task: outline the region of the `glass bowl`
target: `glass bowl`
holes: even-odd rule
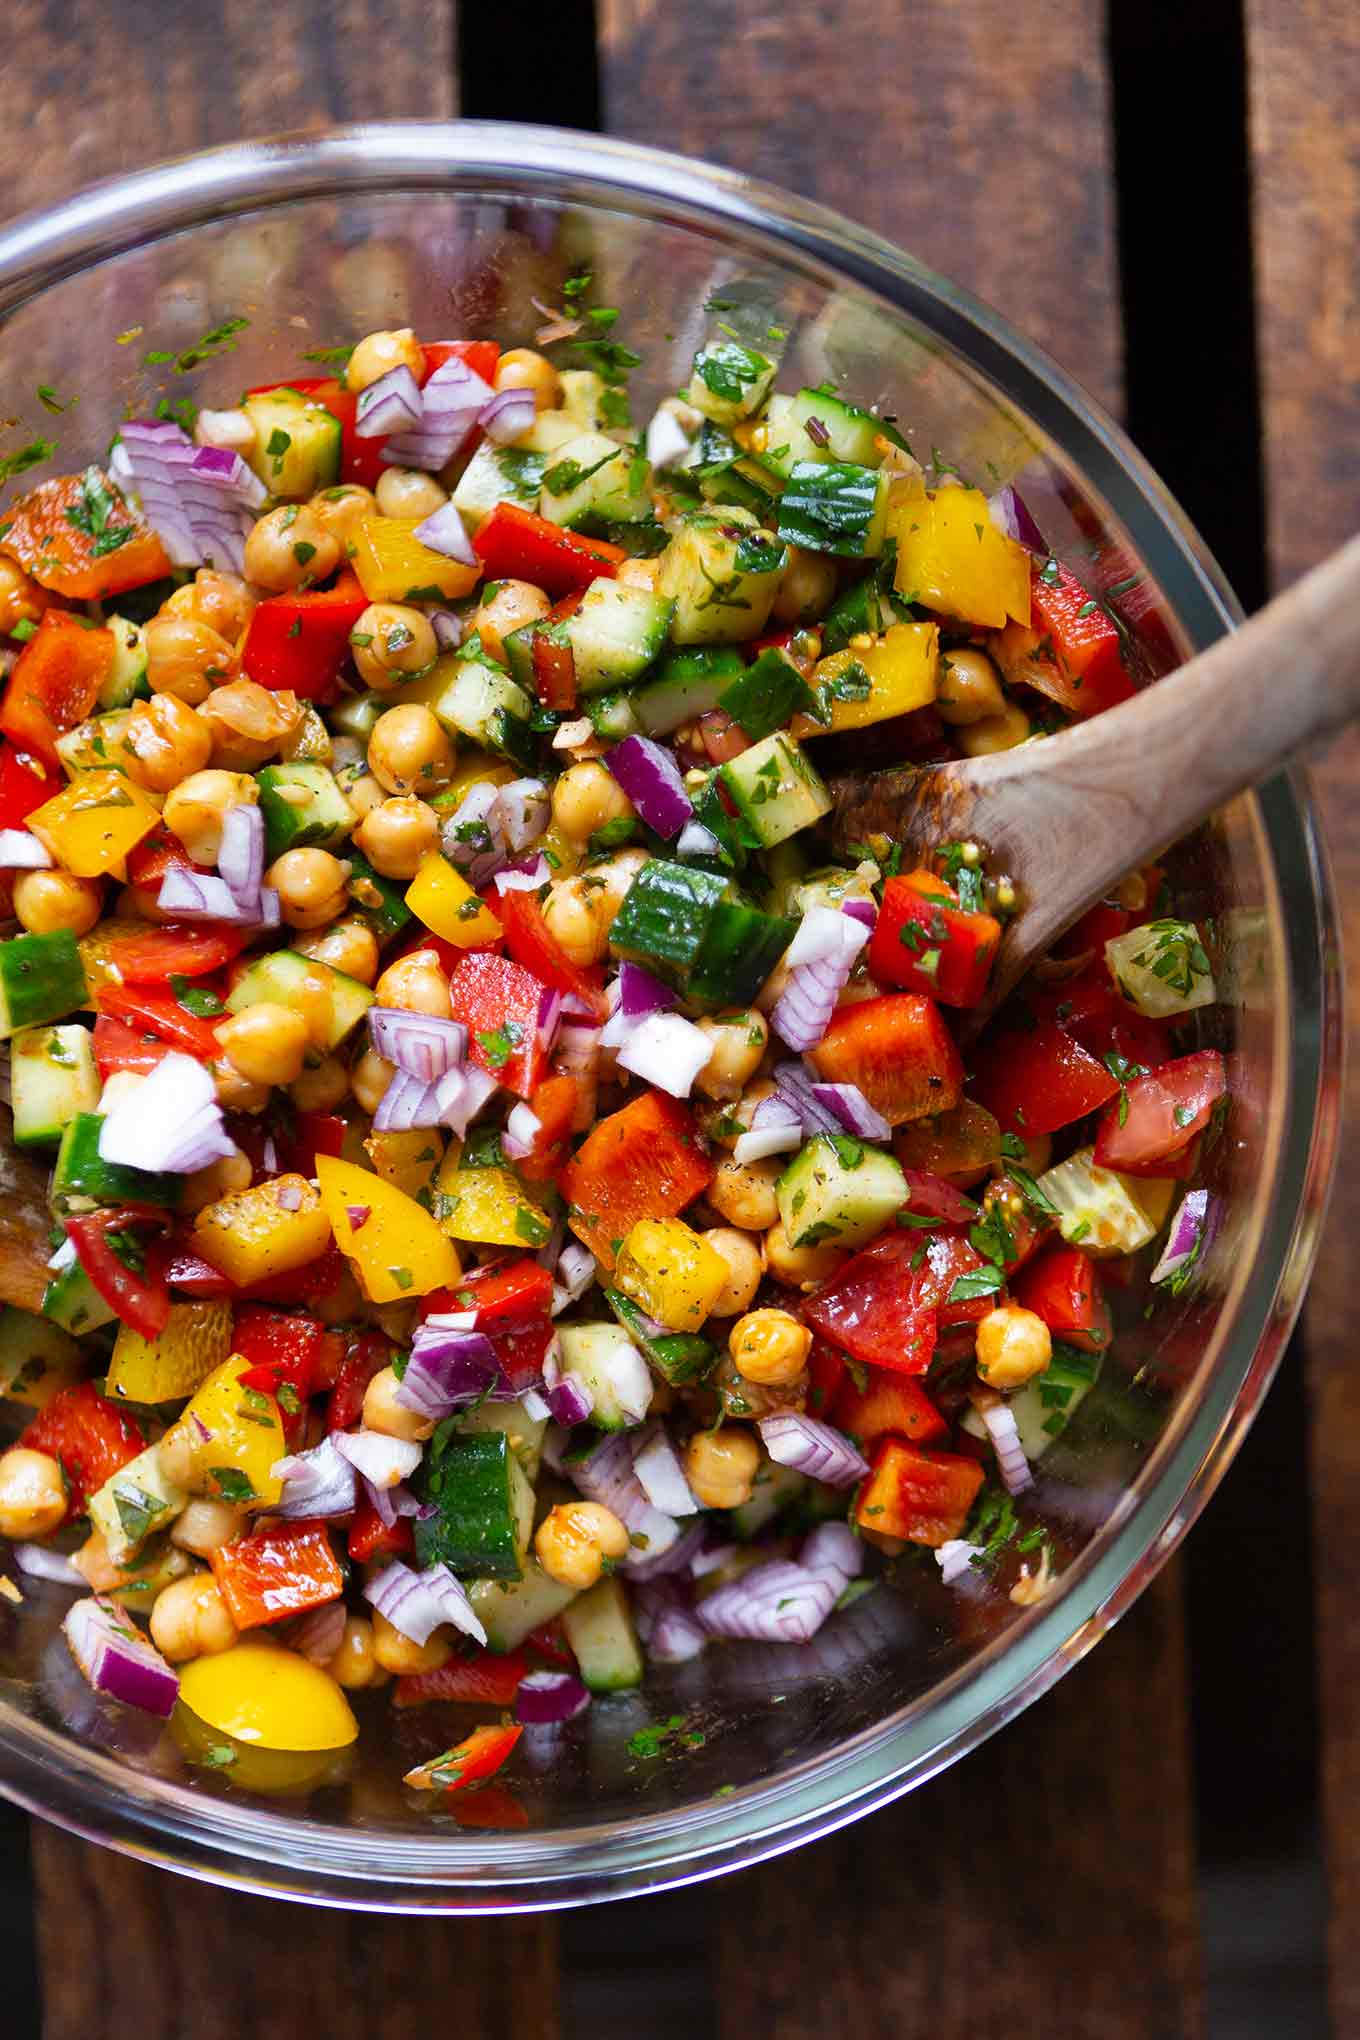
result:
[[[1231,1058],[1234,1107],[1213,1168],[1226,1219],[1196,1284],[1122,1326],[1098,1389],[1042,1463],[1043,1491],[1070,1559],[1055,1590],[1034,1608],[944,1591],[927,1559],[840,1612],[808,1648],[730,1645],[654,1677],[644,1693],[599,1701],[560,1738],[518,1751],[509,1778],[527,1826],[482,1832],[417,1802],[396,1783],[404,1764],[454,1738],[436,1711],[373,1709],[349,1769],[314,1786],[274,1775],[248,1793],[186,1763],[173,1738],[96,1700],[75,1675],[56,1631],[67,1594],[34,1584],[21,1612],[0,1601],[0,1789],[37,1814],[154,1863],[245,1888],[338,1905],[436,1912],[554,1907],[657,1889],[753,1863],[865,1814],[955,1760],[1044,1692],[1131,1604],[1205,1503],[1262,1399],[1297,1312],[1322,1213],[1336,1133],[1339,1020],[1336,922],[1314,821],[1299,779],[1286,776],[1233,805],[1174,856],[1176,882],[1191,912],[1215,918],[1229,978],[1211,1027]],[[230,147],[108,183],[0,232],[0,385],[23,416],[4,444],[55,438],[60,471],[101,454],[117,417],[158,394],[228,405],[249,385],[300,373],[299,355],[386,326],[523,343],[577,265],[593,269],[595,301],[623,308],[614,336],[639,351],[634,415],[680,384],[707,321],[785,331],[784,386],[834,380],[895,416],[921,459],[944,458],[988,489],[1016,481],[1051,545],[1115,606],[1149,675],[1210,643],[1235,620],[1234,598],[1197,535],[1121,433],[1077,387],[989,310],[864,230],[777,190],[661,153],[572,133],[471,124],[371,126]],[[82,402],[54,418],[28,402],[38,383]],[[184,373],[165,357],[196,349],[208,357]],[[684,1734],[645,1734],[679,1714]]]

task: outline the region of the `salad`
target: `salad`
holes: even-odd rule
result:
[[[1188,1281],[1215,1220],[1202,1162],[1225,1110],[1225,1062],[1190,1031],[1216,996],[1211,929],[1179,914],[1161,870],[1132,872],[970,1041],[1015,890],[977,842],[949,842],[917,869],[890,840],[841,841],[827,779],[858,766],[1010,748],[1125,699],[1136,686],[1121,622],[1048,548],[1013,488],[988,495],[834,387],[778,389],[778,339],[718,324],[642,434],[628,420],[629,352],[579,276],[535,349],[381,331],[224,411],[168,399],[121,424],[105,462],[13,493],[1,511],[0,1006],[15,1143],[50,1171],[38,1253],[0,1246],[0,1388],[13,1442],[0,1458],[6,1597],[68,1588],[65,1644],[89,1687],[172,1725],[189,1760],[245,1782],[251,1752],[289,1752],[327,1776],[371,1705],[444,1710],[449,1746],[404,1776],[432,1805],[514,1775],[517,1741],[734,1640],[802,1645],[890,1565],[905,1589],[1039,1601],[1062,1568],[1039,1465],[1110,1360],[1113,1291]],[[232,321],[178,368],[234,346]]]

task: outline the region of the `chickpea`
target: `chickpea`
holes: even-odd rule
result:
[[[783,623],[804,623],[822,617],[834,596],[836,576],[834,562],[825,555],[790,546],[788,563],[782,571],[773,606],[773,614]]]
[[[767,1046],[769,1031],[763,1016],[754,1009],[742,1009],[699,1020],[698,1027],[713,1043],[712,1053],[697,1077],[698,1088],[713,1099],[735,1099],[755,1074]]]
[[[383,712],[374,726],[368,746],[368,761],[371,773],[390,794],[422,793],[427,796],[448,784],[454,773],[455,756],[452,744],[433,712],[421,703],[405,703]]]
[[[381,515],[396,518],[420,520],[432,515],[448,501],[448,495],[433,475],[416,470],[409,470],[394,466],[383,470],[376,484],[376,508]]]
[[[353,842],[382,877],[412,880],[424,859],[439,845],[439,818],[428,804],[414,794],[387,798],[363,817],[354,832]]]
[[[774,1158],[743,1164],[728,1156],[719,1165],[706,1194],[706,1200],[716,1212],[734,1226],[746,1231],[766,1232],[779,1218],[775,1184],[781,1171],[781,1163]]]
[[[266,513],[252,527],[245,541],[244,563],[247,580],[272,592],[285,592],[328,579],[340,564],[343,549],[337,536],[305,505],[287,504]]]
[[[767,1416],[788,1410],[805,1411],[809,1379],[806,1371],[798,1373],[788,1383],[766,1385],[755,1382],[741,1372],[730,1353],[723,1353],[704,1381],[703,1394],[717,1397],[717,1414],[724,1420],[757,1423]]]
[[[788,1312],[780,1309],[768,1308],[748,1313],[739,1319],[729,1334],[729,1350],[739,1370],[746,1378],[761,1385],[786,1386],[802,1374],[811,1345],[812,1333]]]
[[[315,847],[301,847],[285,851],[266,872],[266,883],[278,890],[283,920],[290,926],[301,929],[315,929],[337,919],[349,904],[346,888],[348,869],[333,854]]]
[[[215,1030],[219,1042],[233,1065],[248,1081],[275,1086],[289,1085],[300,1075],[309,1040],[307,1021],[289,1007],[272,1001],[260,1001],[218,1023]]]
[[[534,1549],[544,1571],[557,1582],[582,1590],[589,1589],[600,1578],[605,1561],[621,1559],[629,1550],[629,1531],[609,1508],[593,1502],[572,1502],[555,1506],[539,1526],[534,1537]]]
[[[377,505],[373,492],[359,485],[345,484],[325,490],[309,499],[307,507],[327,531],[345,548],[353,542],[358,526],[364,518],[376,513]]]
[[[351,1073],[351,1085],[356,1099],[363,1110],[371,1115],[375,1113],[396,1071],[396,1065],[369,1048],[358,1059]]]
[[[361,1616],[349,1616],[346,1621],[340,1647],[326,1668],[341,1686],[349,1690],[361,1690],[380,1682],[382,1670],[374,1654],[374,1629],[371,1621]]]
[[[562,381],[557,371],[542,354],[530,349],[516,348],[502,354],[499,358],[494,381],[497,392],[509,389],[529,389],[534,393],[537,412],[561,408],[564,396]]]
[[[227,812],[236,805],[254,805],[258,799],[258,786],[251,775],[218,769],[195,772],[169,791],[163,812],[164,823],[176,835],[194,862],[215,866],[220,852],[222,828]]]
[[[46,1453],[16,1446],[0,1456],[0,1535],[19,1540],[29,1540],[46,1536],[56,1529],[65,1518],[68,1497],[59,1461]]]
[[[71,1563],[95,1593],[104,1593],[127,1583],[129,1576],[127,1568],[115,1564],[110,1557],[106,1540],[102,1532],[94,1531],[71,1556]]]
[[[345,374],[346,387],[353,392],[359,393],[400,365],[407,367],[419,382],[426,368],[424,351],[411,328],[375,331],[361,339],[351,353]]]
[[[193,707],[203,704],[213,687],[234,678],[237,668],[237,656],[232,644],[216,630],[193,618],[168,613],[164,609],[147,623],[143,632],[147,657],[147,678],[153,694],[171,694]]]
[[[759,1446],[750,1434],[732,1425],[724,1424],[713,1430],[696,1432],[690,1439],[684,1454],[684,1470],[693,1494],[704,1508],[735,1509],[750,1498],[761,1457]]]
[[[979,650],[961,648],[943,655],[940,661],[940,687],[935,704],[942,719],[952,725],[970,725],[1005,713],[1006,703],[997,670],[990,658]]]
[[[381,804],[386,796],[386,791],[378,779],[371,774],[364,773],[354,777],[344,789],[347,801],[357,820],[361,820]]]
[[[602,960],[608,950],[609,932],[622,900],[649,854],[642,850],[627,850],[553,885],[543,908],[545,920],[574,963],[582,966]]]
[[[436,1629],[424,1645],[417,1645],[398,1630],[380,1613],[375,1610],[372,1619],[372,1650],[374,1659],[381,1668],[397,1676],[440,1669],[453,1654],[453,1643],[446,1626]]]
[[[185,617],[208,627],[233,644],[240,639],[256,606],[256,599],[245,582],[238,576],[203,567],[197,570],[194,580],[175,590],[162,606],[161,614]]]
[[[978,1322],[976,1333],[977,1371],[988,1386],[999,1391],[1016,1388],[1049,1368],[1052,1354],[1051,1336],[1048,1327],[1036,1313],[1015,1305],[1003,1305],[991,1311]]]
[[[202,717],[211,732],[213,763],[220,768],[248,773],[279,756],[296,734],[303,721],[304,707],[292,690],[269,690],[251,680],[240,679],[216,688],[201,708]]]
[[[169,1583],[157,1597],[150,1615],[151,1640],[169,1662],[176,1663],[224,1651],[238,1642],[238,1633],[213,1575],[199,1571]]]
[[[187,1177],[179,1208],[191,1214],[229,1194],[249,1188],[253,1175],[252,1165],[244,1154],[237,1153],[215,1161]]]
[[[293,1103],[302,1111],[332,1112],[347,1099],[350,1089],[349,1071],[339,1056],[327,1055],[312,1066],[305,1065],[301,1073],[288,1088]]]
[[[213,750],[213,728],[197,710],[172,695],[155,695],[148,701],[135,703],[121,741],[127,774],[138,786],[166,794],[184,779],[206,767]]]
[[[377,691],[388,691],[426,670],[437,657],[438,647],[432,623],[422,611],[408,605],[378,602],[369,604],[352,629],[349,642],[356,669],[367,685]]]
[[[226,1110],[253,1113],[262,1112],[271,1099],[271,1088],[246,1078],[226,1057],[212,1064],[217,1101]]]
[[[378,1006],[427,1014],[444,1020],[452,1017],[449,980],[434,950],[421,949],[398,959],[383,972],[374,988]]]
[[[422,1442],[433,1434],[435,1426],[432,1420],[423,1419],[413,1410],[404,1406],[397,1399],[400,1382],[393,1369],[388,1366],[371,1378],[364,1396],[362,1420],[364,1428],[407,1442]]]
[[[16,563],[7,557],[0,555],[0,635],[9,635],[19,622],[37,622],[51,601],[51,596]]]
[[[501,662],[505,660],[504,639],[515,630],[546,616],[550,608],[549,599],[543,591],[529,583],[519,580],[507,579],[484,586],[481,602],[470,621],[470,628],[479,634],[484,647],[491,657]]]
[[[170,1534],[171,1544],[206,1559],[215,1550],[230,1542],[239,1533],[243,1518],[239,1508],[216,1499],[200,1499],[189,1502],[173,1525]]]
[[[292,946],[297,951],[367,985],[372,985],[377,975],[380,948],[371,927],[357,915],[349,915],[325,928],[301,936]]]
[[[844,1250],[831,1243],[797,1247],[792,1246],[781,1221],[767,1231],[765,1242],[766,1264],[769,1273],[787,1286],[810,1290],[829,1277],[844,1259]]]
[[[607,767],[596,759],[572,764],[553,784],[551,799],[553,821],[564,833],[580,844],[611,822],[633,817],[635,811],[631,802]]]
[[[12,896],[14,914],[24,929],[32,934],[43,934],[66,930],[77,936],[87,933],[99,920],[102,910],[103,889],[99,880],[79,877],[58,869],[20,871],[14,877]]]
[[[330,766],[333,761],[333,746],[330,734],[319,712],[310,702],[302,701],[299,705],[299,720],[295,729],[285,742],[281,754],[289,762],[307,762]]]
[[[1031,724],[1028,715],[1014,703],[1008,703],[1000,713],[966,725],[961,730],[958,741],[966,756],[975,757],[994,754],[1014,748],[1028,739],[1031,733]]]
[[[747,1310],[758,1288],[764,1268],[763,1256],[759,1247],[749,1234],[730,1228],[714,1228],[703,1235],[705,1244],[720,1255],[729,1270],[728,1278],[711,1307],[711,1315],[718,1318],[734,1317]]]

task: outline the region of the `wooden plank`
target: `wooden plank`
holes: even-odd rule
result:
[[[1265,467],[1272,580],[1278,587],[1297,575],[1360,526],[1360,474],[1354,458],[1360,415],[1360,288],[1354,257],[1360,230],[1360,141],[1354,118],[1360,99],[1360,18],[1348,0],[1247,0],[1259,340],[1264,397]],[[1331,1892],[1330,1957],[1333,2018],[1337,2034],[1360,2030],[1360,1728],[1353,1701],[1360,1674],[1360,1614],[1348,1585],[1345,1557],[1360,1536],[1360,1383],[1351,1358],[1353,1241],[1360,1222],[1360,1171],[1352,1145],[1360,1118],[1360,1066],[1352,1056],[1343,1103],[1352,1143],[1342,1149],[1339,1175],[1307,1310],[1323,1751],[1323,1784]],[[1344,921],[1343,950],[1351,1012],[1360,998],[1360,733],[1352,732],[1319,763],[1315,776]]]

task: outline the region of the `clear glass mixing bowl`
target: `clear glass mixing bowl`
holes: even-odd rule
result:
[[[1227,810],[1176,856],[1178,883],[1195,913],[1215,915],[1230,955],[1228,995],[1213,1023],[1231,1058],[1234,1107],[1214,1176],[1228,1213],[1199,1287],[1124,1326],[1100,1388],[1043,1464],[1044,1492],[1074,1554],[1056,1591],[1037,1608],[975,1608],[940,1589],[928,1562],[841,1612],[806,1650],[729,1645],[654,1678],[644,1693],[597,1702],[556,1745],[518,1753],[511,1780],[531,1824],[513,1832],[464,1831],[398,1785],[406,1750],[430,1753],[450,1723],[375,1708],[350,1771],[306,1797],[247,1796],[184,1764],[171,1740],[93,1699],[74,1674],[56,1632],[66,1593],[35,1586],[21,1611],[0,1601],[0,1789],[36,1813],[132,1854],[226,1884],[340,1905],[432,1912],[550,1907],[660,1888],[751,1863],[857,1818],[952,1762],[1045,1691],[1131,1604],[1204,1504],[1262,1399],[1299,1305],[1327,1188],[1336,1124],[1339,1021],[1335,920],[1313,818],[1298,780],[1284,777]],[[596,301],[623,307],[617,334],[642,355],[635,414],[682,381],[707,313],[786,328],[785,386],[840,379],[857,401],[882,403],[926,460],[935,447],[986,488],[1015,479],[1051,543],[1111,594],[1152,673],[1216,639],[1236,613],[1222,575],[1157,479],[1097,407],[995,315],[882,241],[834,215],[732,174],[624,144],[509,125],[381,125],[222,149],[107,184],[0,232],[0,388],[20,418],[3,445],[52,436],[61,471],[100,454],[118,417],[159,391],[230,404],[247,385],[300,373],[299,353],[388,326],[522,343],[576,264],[594,269]],[[235,344],[186,377],[141,363],[146,350],[181,351],[236,316]],[[639,1728],[679,1712],[704,1738],[644,1762],[628,1747]],[[82,402],[54,419],[29,397],[40,382]]]

